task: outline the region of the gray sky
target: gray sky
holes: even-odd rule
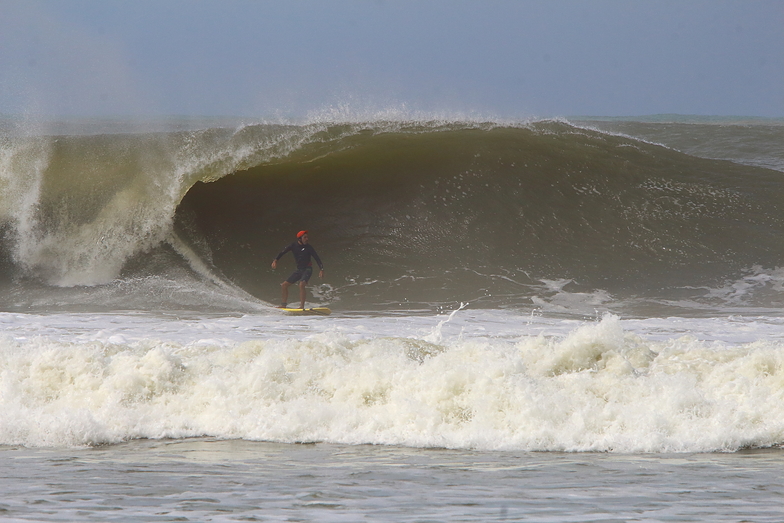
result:
[[[0,0],[0,113],[97,116],[108,115],[216,115],[262,117],[301,117],[340,108],[356,114],[387,110],[448,116],[467,115],[507,118],[583,115],[622,116],[666,113],[784,117],[784,0],[508,0],[378,0],[267,1],[263,0]]]

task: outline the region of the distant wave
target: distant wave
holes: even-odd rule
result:
[[[702,117],[670,115],[660,115],[656,117],[644,117],[636,119],[615,119],[611,118],[580,120],[574,120],[575,124],[606,132],[620,133],[635,138],[663,144],[669,147],[698,157],[729,160],[738,163],[778,170],[784,172],[784,149],[780,145],[784,140],[784,119],[740,117]]]

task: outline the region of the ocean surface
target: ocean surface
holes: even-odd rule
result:
[[[0,518],[12,521],[783,521],[784,476],[784,121],[747,118],[695,118],[665,115],[633,119],[586,117],[518,122],[397,118],[331,119],[277,123],[223,119],[108,120],[41,122],[0,118],[0,467]],[[269,263],[304,228],[326,267],[324,280],[312,279],[307,304],[331,307],[330,317],[292,317],[277,310],[281,283],[294,267],[290,254],[273,270]]]

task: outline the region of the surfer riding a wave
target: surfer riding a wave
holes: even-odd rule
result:
[[[288,299],[288,288],[293,284],[299,282],[300,294],[300,308],[304,310],[305,306],[306,291],[305,288],[312,274],[312,264],[311,257],[315,259],[320,269],[319,274],[319,278],[323,278],[324,272],[324,267],[318,255],[315,250],[309,243],[308,230],[302,230],[297,235],[297,240],[283,249],[276,257],[271,264],[272,270],[276,269],[278,260],[290,250],[295,258],[297,270],[285,281],[281,284],[282,294],[282,303],[281,308],[286,308]]]

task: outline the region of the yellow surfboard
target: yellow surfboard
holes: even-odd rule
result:
[[[304,309],[298,308],[281,308],[281,310],[285,312],[290,314],[307,315],[318,315],[325,316],[331,314],[331,310],[326,307],[317,307],[313,308],[308,308]]]

